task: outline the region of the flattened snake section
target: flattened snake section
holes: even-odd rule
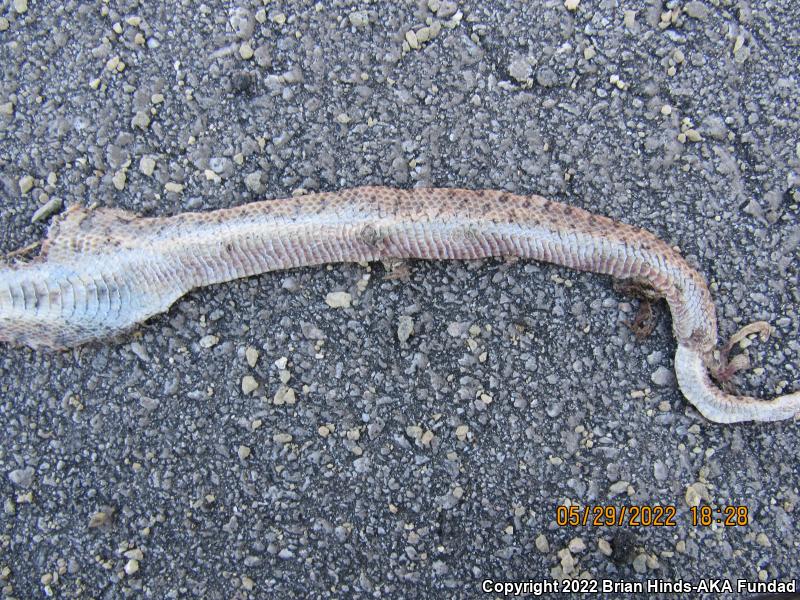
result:
[[[800,414],[800,391],[765,400],[725,393],[710,380],[709,372],[726,378],[740,365],[727,361],[727,346],[718,348],[716,312],[705,280],[675,250],[649,232],[537,196],[523,196],[497,191],[364,187],[255,203],[204,213],[183,213],[171,217],[145,218],[117,209],[88,210],[74,205],[53,223],[37,257],[28,263],[0,264],[0,341],[37,348],[63,349],[114,336],[163,311],[191,289],[270,271],[329,263],[403,259],[475,259],[494,256],[512,256],[548,262],[637,282],[668,303],[678,344],[675,361],[678,385],[688,400],[709,420],[722,423],[784,420]],[[745,333],[768,330],[769,326],[761,322],[744,329]]]

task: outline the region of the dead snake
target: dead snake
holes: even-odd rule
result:
[[[708,372],[723,373],[729,366],[718,346],[716,312],[705,280],[675,250],[649,232],[537,196],[522,196],[504,192],[451,189],[404,190],[380,187],[363,187],[336,192],[311,194],[278,201],[265,201],[204,213],[185,213],[163,218],[145,218],[117,209],[88,210],[74,205],[52,224],[39,256],[29,262],[0,265],[0,341],[37,348],[62,349],[113,336],[169,308],[172,303],[194,288],[270,271],[328,263],[370,261],[389,258],[460,259],[512,256],[538,260],[633,281],[669,303],[677,346],[675,363],[678,385],[688,400],[709,420],[721,423],[782,420],[800,414],[800,391],[765,400],[725,393],[712,382]],[[768,330],[767,324],[759,323],[742,329],[742,334]]]

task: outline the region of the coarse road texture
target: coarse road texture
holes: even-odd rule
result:
[[[270,274],[194,292],[121,340],[59,354],[0,346],[0,587],[10,597],[189,598],[480,596],[481,581],[587,577],[625,580],[786,579],[797,575],[800,430],[795,422],[720,427],[704,420],[684,401],[672,377],[674,346],[666,307],[655,307],[656,331],[640,342],[625,325],[635,314],[637,302],[618,293],[607,278],[524,261],[342,265]],[[51,215],[74,203],[122,208],[151,216],[235,206],[252,200],[364,185],[488,188],[543,195],[650,230],[680,250],[711,282],[723,340],[746,322],[763,319],[776,326],[771,341],[747,349],[756,368],[736,377],[738,390],[765,397],[798,388],[800,297],[798,289],[800,92],[797,53],[800,18],[790,3],[707,0],[656,2],[402,2],[58,2],[11,0],[0,8],[0,253],[42,239]],[[557,505],[675,505],[674,527],[558,527]],[[747,506],[747,526],[692,526],[689,506]]]

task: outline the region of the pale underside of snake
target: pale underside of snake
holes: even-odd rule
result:
[[[28,262],[0,265],[0,341],[37,348],[63,349],[123,333],[153,315],[166,311],[176,300],[194,288],[272,271],[329,263],[373,261],[390,258],[443,260],[509,256],[539,260],[630,281],[653,297],[664,298],[669,305],[677,347],[675,363],[678,385],[687,399],[709,420],[721,423],[782,420],[800,415],[800,391],[765,400],[723,392],[708,375],[730,373],[736,367],[727,361],[727,347],[718,348],[716,310],[703,277],[684,260],[677,251],[647,231],[537,196],[524,196],[498,191],[364,187],[255,203],[204,213],[183,213],[171,217],[145,218],[119,209],[85,209],[74,205],[52,224],[39,256]],[[744,328],[740,334],[768,331],[769,326],[761,322]]]

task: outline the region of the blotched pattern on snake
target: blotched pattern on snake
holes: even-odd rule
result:
[[[686,398],[707,418],[715,422],[772,421],[800,415],[800,391],[766,400],[725,393],[710,380],[709,372],[724,378],[741,365],[726,360],[730,344],[718,348],[716,311],[704,279],[675,250],[649,232],[537,196],[524,196],[498,191],[365,187],[256,203],[205,213],[185,213],[163,218],[143,218],[122,210],[71,208],[53,223],[39,256],[27,263],[0,264],[0,341],[40,348],[62,349],[119,334],[162,311],[193,288],[276,270],[327,263],[369,261],[389,258],[454,259],[512,256],[549,262],[576,269],[606,274],[632,283],[652,297],[664,298],[670,307],[677,346],[675,365],[678,383]],[[769,325],[758,322],[743,329],[738,337],[755,332],[768,333]]]

